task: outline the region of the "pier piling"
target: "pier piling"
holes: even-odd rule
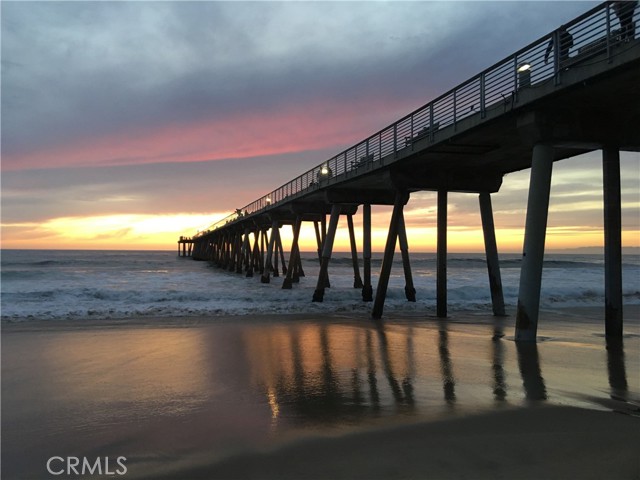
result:
[[[483,231],[487,265],[493,312],[494,316],[505,316],[505,311],[503,290],[500,271],[494,221],[490,194],[486,192],[479,193],[479,201]]]
[[[604,234],[605,286],[605,333],[607,337],[622,337],[623,327],[621,240],[621,195],[620,172],[620,157],[618,147],[606,147],[603,151]]]
[[[516,341],[536,341],[545,241],[553,161],[553,148],[546,144],[536,144],[533,148],[531,174],[525,226],[525,233],[516,320]]]
[[[437,192],[437,277],[436,281],[437,285],[437,317],[443,318],[447,316],[447,212],[448,194],[447,190],[442,189]]]

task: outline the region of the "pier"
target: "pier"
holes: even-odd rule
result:
[[[477,195],[485,243],[488,277],[494,315],[505,315],[502,285],[490,194],[498,192],[506,174],[531,168],[516,321],[516,341],[536,341],[550,188],[554,162],[602,149],[603,157],[606,335],[616,339],[623,335],[621,236],[620,151],[640,151],[640,41],[634,27],[640,18],[639,8],[625,13],[629,18],[619,19],[610,2],[605,2],[502,60],[383,129],[256,200],[190,238],[181,237],[182,255],[215,262],[222,268],[267,282],[283,274],[282,289],[291,289],[303,274],[298,243],[302,222],[312,222],[315,229],[320,269],[312,301],[321,303],[330,284],[329,267],[340,216],[347,218],[354,273],[354,287],[361,291],[362,301],[372,301],[372,318],[381,319],[396,245],[400,245],[407,301],[415,301],[408,238],[403,211],[415,191],[437,191],[437,317],[447,318],[447,209],[449,192],[462,192]],[[371,283],[371,207],[377,205],[393,206],[378,284]],[[362,277],[352,219],[361,209],[363,217],[362,260]],[[279,232],[284,225],[293,228],[293,243],[285,249]]]
[[[191,257],[192,255],[194,240],[189,237],[181,236],[178,241],[178,256],[185,257]]]

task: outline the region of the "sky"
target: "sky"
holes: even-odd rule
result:
[[[174,249],[179,235],[191,235],[363,139],[594,6],[594,2],[407,2],[403,1],[351,2],[157,2],[1,1],[2,156],[2,248]],[[602,246],[602,168],[600,151],[555,163],[546,247],[552,249]],[[499,249],[513,253],[522,250],[529,170],[507,175],[493,202]],[[477,194],[449,194],[449,244],[451,251],[483,251]],[[640,154],[622,152],[623,246],[640,247]],[[413,193],[405,212],[411,250],[435,250],[436,197],[432,192]],[[373,206],[374,250],[383,250],[390,213],[389,208]],[[348,249],[345,221],[340,226],[335,249]],[[312,227],[303,232],[303,249],[314,249]]]

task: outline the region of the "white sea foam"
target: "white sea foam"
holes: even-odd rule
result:
[[[317,283],[318,261],[315,254],[304,254],[305,277],[290,290],[281,290],[283,277],[272,278],[269,284],[260,283],[258,274],[252,278],[222,270],[208,263],[178,257],[172,252],[9,251],[2,252],[2,316],[3,320],[26,321],[33,319],[101,319],[152,316],[239,315],[263,313],[369,312],[372,304],[363,302],[359,290],[353,288],[353,272],[350,255],[336,253],[330,264],[331,288],[327,289],[322,303],[310,302]],[[603,306],[604,301],[602,256],[594,255],[549,255],[545,263],[541,307]],[[467,310],[490,311],[491,302],[485,263],[482,255],[451,254],[448,263],[448,302],[450,310]],[[412,254],[413,278],[417,292],[417,302],[407,303],[404,292],[405,281],[399,254],[393,267],[384,312],[415,312],[434,313],[436,292],[435,254]],[[506,306],[513,311],[516,304],[520,270],[519,255],[505,255],[500,259]],[[625,256],[623,268],[624,299],[626,304],[640,304],[640,256]],[[373,260],[374,291],[381,262],[379,257]]]

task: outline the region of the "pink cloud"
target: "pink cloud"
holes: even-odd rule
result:
[[[389,113],[400,112],[407,107],[396,100],[377,98],[364,99],[348,104],[330,100],[301,105],[289,106],[277,111],[241,113],[231,117],[218,118],[196,123],[172,125],[168,123],[155,128],[141,127],[125,134],[107,135],[97,138],[86,138],[65,146],[53,148],[42,147],[27,153],[7,155],[3,158],[3,170],[8,171],[42,168],[144,164],[162,162],[193,162],[222,159],[252,157],[336,147],[336,149],[361,140],[389,122]]]

